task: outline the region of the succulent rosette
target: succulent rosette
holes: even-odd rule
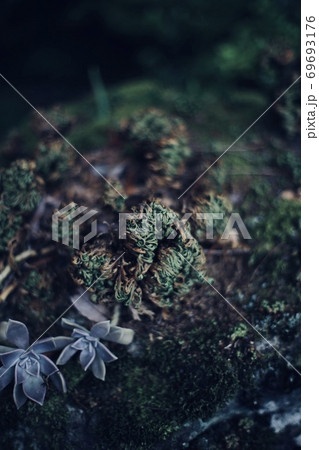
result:
[[[13,399],[18,409],[29,399],[43,406],[43,404],[46,393],[46,385],[43,377],[49,377],[59,390],[66,393],[66,386],[65,381],[57,366],[44,353],[60,349],[67,344],[67,338],[62,337],[54,338],[46,338],[38,340],[29,347],[29,333],[27,328],[23,323],[12,320],[6,322],[2,322],[3,336],[4,340],[16,346],[12,347],[0,345],[0,359],[3,365],[0,369],[0,391],[4,389],[13,379],[14,381]]]
[[[97,379],[105,380],[106,371],[105,364],[115,361],[118,358],[99,340],[102,339],[112,341],[126,345],[130,343],[133,337],[133,332],[131,330],[111,325],[109,321],[104,321],[94,324],[90,331],[78,324],[66,319],[62,319],[62,326],[73,330],[71,336],[72,342],[63,349],[57,361],[58,366],[65,364],[78,352],[80,352],[80,364],[85,371],[90,368]]]

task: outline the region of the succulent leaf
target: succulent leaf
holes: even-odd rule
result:
[[[55,349],[57,350],[61,349],[65,347],[71,343],[73,342],[73,338],[69,337],[59,336],[54,338],[53,337],[55,344]]]
[[[80,356],[80,361],[82,368],[86,371],[92,363],[96,355],[96,352],[91,344],[87,347],[87,348],[81,351]]]
[[[29,335],[27,328],[23,323],[11,320],[6,323],[6,332],[3,337],[16,345],[22,346],[22,348],[13,348],[5,346],[0,346],[0,359],[4,366],[0,368],[0,391],[6,387],[13,378],[15,381],[13,395],[15,404],[19,409],[28,398],[42,406],[46,392],[46,387],[43,380],[42,375],[51,376],[54,383],[61,391],[66,392],[66,387],[64,379],[57,366],[46,356],[41,353],[57,349],[57,342],[60,346],[74,341],[72,338],[67,338],[61,337],[56,340],[53,338],[47,338],[37,341],[28,349]]]
[[[103,381],[105,380],[106,368],[104,363],[102,359],[99,355],[100,354],[96,354],[96,356],[93,362],[92,361],[91,369],[95,377]]]
[[[50,377],[50,379],[58,390],[64,393],[68,392],[67,391],[66,383],[64,378],[61,372],[60,371],[53,373]]]
[[[56,362],[57,365],[63,365],[67,363],[78,350],[72,347],[71,344],[69,345],[63,349]]]
[[[97,351],[102,360],[107,363],[110,362],[117,360],[118,358],[100,342],[98,342],[97,345]]]
[[[8,324],[6,335],[7,339],[13,344],[19,348],[23,349],[27,349],[29,345],[29,333],[27,328],[23,323],[9,319]]]
[[[30,375],[24,382],[22,385],[23,391],[26,396],[31,400],[41,405],[42,406],[43,404],[46,392],[46,388],[42,378],[40,377],[32,376]]]
[[[47,338],[40,340],[31,346],[31,350],[32,350],[38,354],[50,351],[56,350],[56,347],[54,338]]]
[[[20,357],[24,352],[22,349],[16,349],[18,350],[13,350],[9,352],[1,354],[0,357],[2,363],[4,367],[8,368],[13,366],[18,362]]]
[[[81,329],[85,331],[87,331],[84,327],[68,319],[62,318],[61,323],[63,327],[69,329],[73,330],[74,328]]]
[[[97,337],[98,338],[105,339],[108,334],[109,334],[110,328],[110,321],[104,321],[96,324],[91,328],[90,332],[91,336]]]
[[[41,371],[44,375],[49,376],[58,371],[59,370],[57,366],[46,356],[44,355],[40,355],[40,365]]]

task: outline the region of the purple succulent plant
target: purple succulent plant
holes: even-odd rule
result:
[[[66,328],[72,329],[72,342],[63,349],[57,361],[57,365],[62,365],[68,362],[71,357],[78,352],[80,352],[80,361],[82,368],[86,371],[89,367],[97,379],[105,380],[106,369],[104,363],[110,363],[118,358],[99,340],[103,339],[127,345],[132,339],[134,333],[130,330],[111,325],[109,321],[103,321],[96,324],[92,327],[90,331],[80,325],[66,319],[62,319],[62,325]]]
[[[4,339],[10,343],[16,346],[16,348],[0,345],[0,359],[3,365],[0,369],[0,391],[3,389],[14,379],[14,385],[13,396],[15,404],[19,408],[29,399],[41,405],[43,404],[46,393],[46,387],[43,376],[49,377],[59,390],[66,393],[66,386],[65,381],[57,366],[46,356],[43,353],[60,349],[64,347],[68,344],[70,338],[59,337],[42,339],[29,346],[29,333],[27,328],[23,323],[13,320],[9,320],[5,325]]]
[[[72,328],[72,342],[64,348],[57,361],[57,364],[62,365],[69,361],[72,356],[79,351],[80,353],[80,362],[82,367],[85,371],[90,367],[95,377],[104,380],[106,371],[104,363],[112,362],[118,358],[111,352],[100,342],[100,338],[105,338],[110,330],[110,322],[108,321],[97,323],[89,331],[80,325],[62,318],[62,325],[66,328]]]
[[[126,345],[131,344],[134,334],[132,330],[111,325],[109,321],[103,321],[95,324],[90,331],[80,325],[66,319],[62,319],[62,325],[66,328],[72,329],[71,337],[60,336],[37,340],[30,347],[28,329],[23,323],[9,319],[9,322],[0,322],[0,340],[13,344],[15,347],[0,345],[0,360],[3,365],[0,369],[0,391],[4,389],[10,382],[14,380],[13,398],[18,409],[29,399],[43,406],[46,393],[46,386],[43,376],[49,378],[60,391],[66,393],[66,386],[64,378],[56,364],[63,365],[76,353],[80,351],[80,362],[84,370],[91,369],[96,378],[105,380],[105,364],[118,359],[99,339],[103,339]],[[63,349],[56,363],[52,362],[44,353]]]

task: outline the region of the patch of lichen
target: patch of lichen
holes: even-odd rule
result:
[[[157,443],[167,438],[185,422],[197,418],[207,419],[231,398],[239,388],[251,382],[251,371],[254,364],[248,354],[245,358],[237,358],[235,354],[231,356],[224,348],[223,341],[224,337],[216,323],[205,321],[201,327],[184,333],[180,336],[166,336],[144,344],[140,356],[121,355],[116,365],[109,365],[107,369],[108,388],[103,393],[95,386],[89,387],[98,394],[105,407],[100,412],[99,421],[96,425],[97,438],[113,449],[151,448],[152,444]]]
[[[74,255],[71,273],[75,282],[89,288],[94,281],[99,278],[90,290],[93,294],[92,300],[107,301],[109,297],[114,298],[118,301],[139,307],[143,300],[149,300],[162,307],[171,305],[176,298],[182,297],[189,292],[196,282],[202,282],[202,278],[205,259],[202,249],[196,239],[191,238],[189,224],[185,224],[184,228],[178,225],[179,215],[170,209],[157,202],[146,202],[139,206],[132,208],[132,218],[127,219],[125,239],[116,239],[112,248],[108,243],[110,236],[100,237],[94,241],[84,245],[82,249]],[[158,224],[158,218],[161,218],[161,231]],[[147,217],[147,224],[142,220]]]

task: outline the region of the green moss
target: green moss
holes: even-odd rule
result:
[[[296,200],[286,200],[278,198],[274,201],[271,210],[262,212],[258,218],[258,221],[255,227],[254,232],[255,239],[258,244],[253,255],[252,260],[256,259],[257,255],[261,255],[280,247],[290,245],[298,248],[300,239],[300,225],[301,209],[300,202]]]
[[[25,448],[29,450],[36,448],[48,448],[53,450],[57,450],[62,447],[71,450],[70,446],[65,447],[65,439],[66,425],[69,415],[63,396],[52,392],[51,394],[47,395],[46,401],[42,407],[29,401],[22,409],[17,410],[11,398],[7,398],[5,402],[2,402],[0,409],[0,421],[2,433],[1,441],[4,448],[13,449],[17,448],[17,442],[21,441],[25,443]]]
[[[207,419],[231,398],[240,386],[250,383],[250,358],[239,359],[234,355],[230,356],[222,347],[222,335],[214,322],[204,322],[202,329],[185,332],[182,339],[165,337],[147,345],[142,356],[138,357],[127,356],[120,358],[117,364],[108,366],[107,377],[110,386],[116,381],[116,388],[104,393],[106,406],[101,413],[101,424],[97,425],[98,437],[112,448],[126,449],[149,448],[153,444],[165,439],[185,422],[197,418]]]
[[[42,407],[33,402],[28,401],[21,409],[17,410],[12,399],[12,393],[9,388],[3,393],[6,397],[2,399],[0,409],[1,444],[3,448],[16,449],[20,440],[24,443],[24,449],[29,450],[47,448],[51,450],[58,450],[62,448],[69,450],[74,448],[67,435],[70,417],[70,413],[67,405],[72,399],[72,391],[84,377],[85,373],[79,369],[78,364],[72,362],[63,370],[66,380],[68,388],[68,395],[63,395],[57,392],[50,382],[44,405]]]
[[[251,374],[254,364],[249,354],[239,358],[224,349],[223,334],[216,322],[205,321],[200,328],[176,333],[174,338],[165,333],[153,342],[145,340],[138,342],[140,350],[135,356],[123,349],[119,351],[119,360],[115,363],[107,366],[106,383],[102,382],[82,372],[74,361],[63,369],[69,392],[66,397],[56,393],[51,385],[43,407],[29,402],[17,412],[11,397],[11,392],[5,391],[6,398],[0,404],[0,425],[3,432],[2,444],[10,447],[18,428],[26,433],[26,448],[72,448],[67,434],[70,415],[66,405],[72,403],[72,396],[76,387],[76,398],[86,402],[99,405],[94,409],[89,411],[89,416],[94,417],[86,434],[93,436],[96,448],[125,449],[148,448],[152,445],[167,438],[187,421],[198,418],[207,419],[230,399],[240,387],[251,385]]]
[[[256,266],[244,290],[241,294],[245,299],[243,307],[251,321],[269,339],[273,338],[280,339],[280,349],[283,354],[289,354],[292,364],[299,367],[300,350],[298,341],[300,337],[300,201],[276,199],[273,203],[272,211],[263,211],[255,228],[252,232],[257,238],[250,260],[250,264]],[[277,356],[273,355],[274,359],[278,360]]]
[[[233,341],[239,338],[243,338],[247,335],[249,330],[247,325],[245,323],[241,322],[235,326],[231,335],[231,338]]]
[[[231,450],[239,450],[237,449],[249,450],[253,449],[268,450],[275,447],[278,442],[278,437],[274,431],[269,426],[269,417],[252,416],[243,418],[236,417],[226,422],[222,422],[217,425],[212,427],[205,433],[192,442],[192,448],[207,450],[209,449],[220,450],[230,449]],[[202,442],[204,446],[200,446]]]

